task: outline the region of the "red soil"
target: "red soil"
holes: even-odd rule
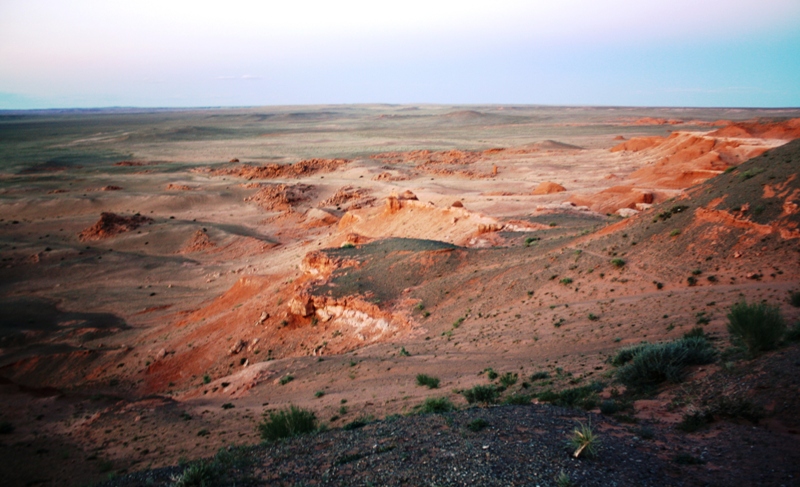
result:
[[[792,140],[800,137],[800,118],[796,118],[781,122],[763,121],[758,120],[750,122],[737,122],[710,133],[709,136],[744,138],[754,138]]]

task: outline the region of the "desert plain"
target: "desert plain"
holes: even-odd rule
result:
[[[455,428],[450,419],[414,414],[428,397],[446,397],[466,415],[483,414],[490,427],[508,423],[508,408],[537,408],[548,402],[544,393],[594,384],[596,401],[574,408],[543,409],[573,422],[592,421],[608,442],[596,459],[577,460],[564,448],[564,468],[576,485],[608,485],[612,476],[591,478],[581,462],[601,468],[617,440],[648,457],[660,470],[640,485],[796,485],[800,474],[799,345],[790,343],[755,357],[736,351],[726,330],[731,306],[744,300],[777,306],[791,327],[800,317],[791,297],[800,290],[800,141],[800,109],[621,108],[616,107],[339,105],[189,110],[79,110],[0,113],[0,401],[2,476],[4,485],[88,485],[213,456],[222,446],[259,444],[258,424],[265,413],[293,405],[312,410],[333,436],[347,424],[364,423],[354,434],[382,428],[386,417],[431,431]],[[713,363],[689,368],[684,379],[635,396],[617,381],[611,359],[622,347],[675,340],[699,327],[718,353]],[[359,453],[322,463],[300,481],[276,467],[254,466],[253,485],[421,485],[418,481],[365,476],[371,456]],[[526,405],[482,406],[468,404],[461,391],[492,382],[490,371],[515,377],[502,394],[528,398]],[[489,476],[482,483],[440,480],[437,485],[557,485],[554,478],[505,481]],[[710,408],[723,398],[760,414],[723,414]],[[697,412],[705,413],[704,426],[688,433],[677,426]],[[126,485],[169,483],[167,473],[131,478]],[[334,467],[355,469],[361,477],[318,476]],[[419,373],[440,379],[436,390],[416,384]],[[466,431],[462,436],[491,451],[477,432]],[[564,432],[530,428],[531,433],[566,439]],[[615,400],[625,407],[611,412],[600,405]],[[413,449],[402,460],[416,462]]]

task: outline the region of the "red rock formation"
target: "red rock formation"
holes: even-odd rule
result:
[[[543,195],[556,193],[566,191],[566,188],[556,183],[552,182],[542,182],[535,188],[532,194],[535,195]]]
[[[120,216],[113,213],[103,212],[98,221],[92,226],[83,230],[78,236],[81,241],[91,241],[105,239],[137,228],[142,225],[153,221],[151,218],[137,214],[129,217]]]

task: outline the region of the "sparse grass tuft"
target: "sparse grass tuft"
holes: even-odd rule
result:
[[[574,485],[571,480],[570,476],[565,472],[562,469],[559,474],[556,478],[556,483],[557,487],[571,487]]]
[[[778,306],[771,306],[764,303],[750,304],[743,301],[732,306],[728,316],[728,330],[731,335],[733,342],[740,342],[747,348],[751,355],[755,356],[761,352],[773,349],[777,346],[786,331],[786,327]]]
[[[424,374],[417,374],[416,379],[417,385],[422,386],[426,386],[430,389],[438,388],[440,380],[438,378]]]
[[[559,406],[574,408],[592,409],[596,407],[599,399],[597,393],[603,390],[603,384],[594,382],[589,385],[566,389],[559,392],[548,390],[541,393],[536,397],[539,401],[552,403]]]
[[[268,416],[258,425],[258,429],[263,440],[271,442],[312,432],[317,428],[317,421],[315,413],[309,410],[303,409],[293,405],[288,408],[270,412]]]

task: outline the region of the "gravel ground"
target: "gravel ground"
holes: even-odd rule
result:
[[[304,485],[343,486],[555,486],[562,471],[575,486],[688,486],[694,483],[669,476],[670,468],[635,436],[598,416],[544,405],[475,408],[444,414],[418,415],[374,422],[353,430],[335,430],[300,437],[272,445],[259,445],[247,451],[253,464],[239,473],[236,485],[300,486]],[[574,459],[568,441],[578,423],[589,421],[598,432],[602,442],[597,457]],[[141,472],[107,482],[106,486],[124,487],[136,485],[169,485],[170,476],[181,471],[176,467],[146,472]],[[467,427],[471,422],[480,418],[489,424],[475,433]],[[218,483],[230,483],[232,473]]]

